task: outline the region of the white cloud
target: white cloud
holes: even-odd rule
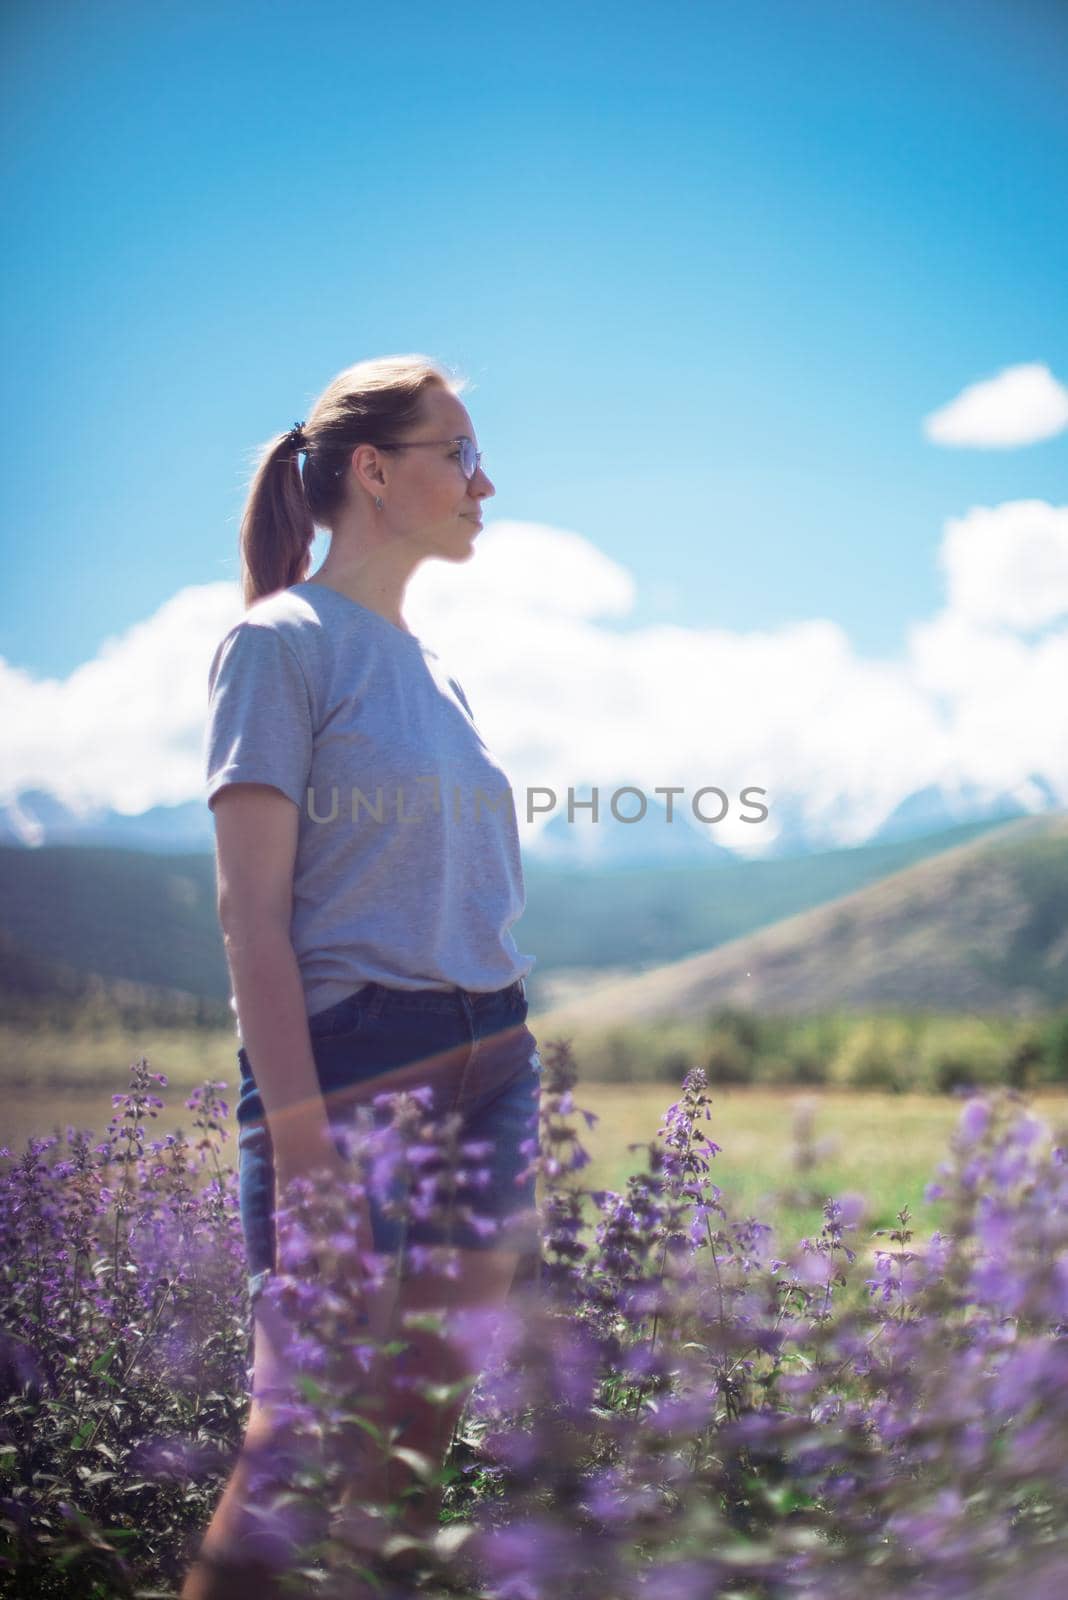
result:
[[[1011,448],[1046,440],[1068,428],[1068,389],[1053,376],[1046,364],[1036,362],[1013,365],[992,378],[971,384],[950,402],[923,418],[926,437],[938,445],[981,448]]]
[[[633,609],[637,592],[634,576],[578,533],[542,524],[520,522],[507,524],[507,539],[491,533],[480,535],[472,558],[455,566],[435,562],[420,568],[410,586],[406,615],[418,633],[421,619],[433,622],[458,610],[469,616],[482,610],[510,613],[515,609],[560,619],[586,619],[624,617]]]
[[[719,785],[733,798],[748,783],[766,788],[773,815],[757,829],[732,817],[708,832],[713,841],[759,852],[775,838],[783,814],[792,808],[814,839],[830,844],[861,841],[909,794],[930,784],[1015,788],[1036,772],[1068,803],[1068,741],[1057,738],[1068,674],[1068,629],[1022,638],[1011,630],[1051,623],[1066,609],[1064,550],[1066,508],[1022,502],[976,510],[946,526],[942,557],[949,588],[947,609],[912,628],[900,660],[867,660],[833,621],[815,619],[764,632],[743,633],[665,623],[625,630],[638,593],[631,573],[574,532],[518,522],[489,523],[470,562],[425,564],[411,583],[406,612],[413,629],[435,647],[465,687],[481,730],[511,779],[522,812],[527,787],[552,786],[563,809],[569,784],[584,797],[596,782],[605,808],[615,786],[682,786],[681,807],[704,785]],[[0,661],[0,707],[7,735],[6,789],[45,786],[69,804],[96,802],[127,811],[199,797],[208,667],[217,642],[242,612],[237,586],[221,583],[182,590],[63,681],[40,679]]]
[[[96,656],[62,680],[38,679],[0,659],[0,712],[5,730],[4,791],[30,787],[45,787],[77,811],[99,803],[133,815],[153,805],[183,802],[201,793],[200,748],[206,711],[208,670],[215,645],[243,612],[236,584],[218,583],[178,591],[149,618],[104,641]]]
[[[947,576],[949,609],[978,623],[1000,625],[1023,630],[1041,627],[1068,613],[1068,506],[1058,508],[1040,500],[1027,500],[973,508],[962,518],[948,520],[939,561]]]
[[[477,720],[520,791],[539,783],[555,788],[563,806],[567,785],[637,783],[649,794],[660,784],[682,784],[689,795],[704,784],[717,784],[733,796],[746,784],[761,784],[773,799],[791,799],[808,829],[832,843],[853,843],[869,835],[905,796],[929,784],[990,783],[1002,790],[1041,772],[1068,804],[1068,751],[1061,757],[1051,736],[1064,689],[1056,680],[1068,633],[1031,644],[1004,632],[1001,624],[1032,627],[1067,608],[1053,598],[1051,542],[1057,547],[1068,511],[1033,501],[989,511],[999,540],[1018,536],[1015,560],[1000,576],[1001,611],[973,616],[955,605],[975,603],[985,545],[974,546],[974,573],[960,554],[957,524],[946,525],[944,562],[958,592],[943,615],[915,633],[902,660],[876,661],[858,656],[845,632],[831,621],[815,620],[753,634],[661,624],[624,632],[521,603],[522,584],[512,590],[515,604],[480,611],[476,626],[464,596],[470,567],[423,567],[412,586],[412,625],[438,640],[471,697]],[[572,591],[569,547],[554,542],[552,529],[540,529],[532,545],[522,524],[494,524],[479,555],[540,568],[541,590]],[[733,847],[763,847],[775,837],[774,817],[759,829],[725,820],[713,835]],[[985,717],[974,680],[1001,672],[1000,686],[987,688]]]
[[[916,685],[926,694],[942,698],[948,710],[941,753],[947,782],[968,781],[996,792],[1016,789],[1032,774],[1043,775],[1064,804],[1068,804],[1068,741],[1065,737],[1064,707],[1068,682],[1068,628],[1052,632],[1031,643],[1006,632],[985,628],[948,610],[929,622],[914,627],[910,634],[910,658]]]

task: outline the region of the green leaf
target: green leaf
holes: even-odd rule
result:
[[[353,1424],[365,1430],[377,1443],[381,1443],[383,1436],[383,1430],[364,1416],[357,1413],[349,1412],[343,1415],[342,1420]]]
[[[93,1375],[100,1376],[110,1364],[118,1348],[117,1343],[113,1342],[105,1351],[101,1353],[91,1365],[90,1370]]]
[[[327,1391],[312,1377],[308,1374],[299,1374],[297,1380],[298,1386],[305,1399],[314,1402],[322,1402],[328,1399]]]

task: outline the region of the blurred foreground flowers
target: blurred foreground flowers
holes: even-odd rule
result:
[[[827,1197],[818,1236],[785,1241],[757,1219],[737,1214],[712,1179],[716,1153],[704,1072],[693,1068],[622,1193],[587,1189],[574,1063],[566,1042],[545,1045],[540,1140],[529,1152],[540,1178],[542,1254],[500,1310],[436,1318],[466,1367],[467,1405],[444,1470],[442,1520],[433,1536],[413,1538],[391,1500],[360,1507],[381,1531],[382,1563],[403,1557],[404,1592],[536,1600],[553,1595],[645,1600],[900,1600],[1059,1600],[1068,1583],[1068,1168],[1063,1147],[1012,1092],[969,1099],[933,1187],[945,1225],[924,1243],[914,1238],[906,1211],[873,1249],[859,1239],[863,1197]],[[162,1080],[139,1061],[104,1138],[33,1139],[0,1177],[0,1592],[33,1598],[173,1594],[207,1524],[243,1433],[250,1373],[249,1319],[235,1171],[221,1163],[228,1109],[211,1083],[190,1097],[193,1131],[147,1140]],[[257,1516],[294,1593],[340,1597],[363,1559],[335,1534],[354,1452],[383,1465],[405,1453],[383,1418],[382,1394],[405,1385],[447,1403],[407,1360],[406,1328],[371,1329],[362,1290],[392,1275],[455,1273],[455,1253],[408,1243],[390,1259],[361,1252],[351,1224],[356,1202],[373,1188],[410,1220],[458,1205],[478,1221],[481,1148],[460,1143],[455,1124],[430,1125],[417,1095],[388,1096],[388,1126],[356,1123],[348,1139],[353,1177],[347,1192],[323,1194],[308,1179],[291,1186],[280,1269],[264,1291],[286,1332],[296,1384],[283,1398],[291,1440],[256,1485]],[[415,1479],[435,1476],[426,1458],[405,1462]]]

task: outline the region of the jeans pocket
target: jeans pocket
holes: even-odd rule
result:
[[[309,1033],[313,1042],[350,1038],[360,1031],[366,1019],[368,1003],[373,986],[367,984],[323,1011],[314,1014],[308,1019]]]

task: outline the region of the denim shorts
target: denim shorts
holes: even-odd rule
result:
[[[394,1252],[404,1238],[418,1244],[446,1243],[476,1249],[507,1247],[535,1255],[539,1249],[534,1176],[521,1177],[536,1152],[520,1147],[537,1138],[542,1066],[535,1038],[525,1024],[528,1008],[523,979],[499,991],[403,990],[370,982],[308,1020],[313,1055],[331,1129],[344,1127],[374,1096],[396,1090],[422,1088],[432,1091],[427,1114],[437,1119],[453,1110],[461,1115],[460,1139],[489,1141],[493,1151],[477,1163],[489,1170],[489,1183],[470,1201],[477,1217],[492,1217],[498,1224],[497,1232],[476,1229],[456,1213],[446,1228],[426,1220],[403,1221],[383,1214],[380,1197],[369,1197],[375,1251]],[[275,1265],[275,1185],[271,1138],[249,1056],[243,1046],[238,1051],[241,1077],[237,1108],[240,1217],[245,1240],[250,1300],[254,1300]],[[388,1122],[388,1106],[374,1110],[375,1124]]]

